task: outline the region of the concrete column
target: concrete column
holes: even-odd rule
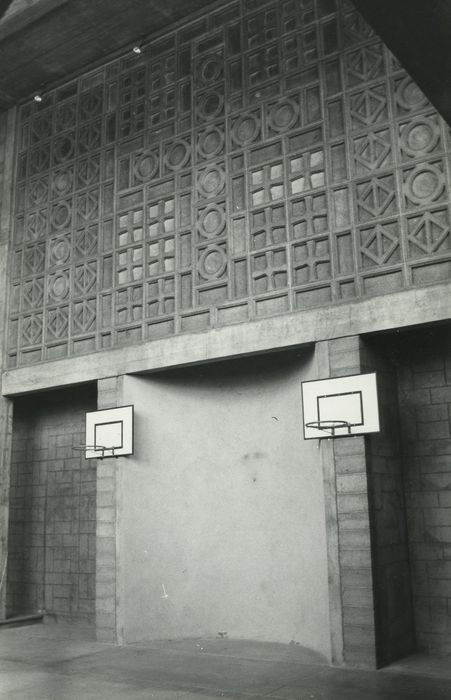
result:
[[[367,457],[365,439],[362,435],[335,440],[331,439],[322,440],[320,444],[324,480],[328,545],[329,584],[332,661],[337,664],[342,663],[372,667],[376,667],[376,644],[373,587],[373,574],[368,496]],[[318,374],[320,378],[342,376],[361,373],[361,347],[359,335],[317,343],[317,356]]]
[[[331,659],[333,664],[340,665],[344,664],[343,635],[343,627],[340,560],[338,524],[337,498],[333,440],[323,440],[318,443],[323,473],[323,477],[327,542],[329,597],[329,610],[331,637]],[[329,342],[324,341],[316,344],[316,359],[318,376],[322,378],[330,377]]]
[[[12,401],[0,396],[0,619],[5,619],[6,597],[7,563],[8,541],[9,500],[10,469],[13,407]]]
[[[12,402],[1,395],[3,371],[5,367],[5,357],[7,342],[7,307],[9,280],[9,255],[11,236],[11,213],[13,158],[14,153],[15,121],[15,109],[0,115],[0,619],[5,618],[7,566],[10,468],[13,406]]]
[[[118,460],[114,459],[97,460],[96,557],[96,629],[98,641],[117,643],[120,639],[117,622],[118,595],[117,586],[117,554],[116,537],[117,515],[116,501]],[[98,381],[98,409],[113,408],[121,404],[122,386],[122,377],[112,377]]]

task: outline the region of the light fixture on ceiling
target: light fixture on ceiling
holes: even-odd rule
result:
[[[143,50],[143,39],[141,38],[137,43],[133,45],[132,50],[132,51],[135,55],[139,55],[142,54]]]
[[[41,85],[37,91],[33,94],[33,101],[38,104],[42,103],[44,99],[44,97],[45,85]]]

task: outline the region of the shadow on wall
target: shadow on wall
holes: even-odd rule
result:
[[[290,375],[294,376],[308,367],[313,360],[315,352],[315,344],[304,348],[288,351],[265,353],[218,362],[216,361],[158,372],[151,375],[152,381],[175,385],[180,383],[187,384],[194,384],[201,389],[208,390],[210,385],[221,387],[234,387],[241,391],[244,383],[249,382],[254,384],[256,379],[265,377],[270,373],[273,379],[284,378]]]
[[[10,499],[7,590],[7,617],[43,611],[68,620],[93,624],[95,612],[95,582],[96,472],[94,464],[85,462],[81,453],[73,450],[73,446],[84,442],[85,411],[96,409],[97,397],[95,385],[84,385],[67,389],[24,396],[14,400],[14,411]]]
[[[400,656],[399,650],[416,650],[440,653],[451,653],[451,327],[446,324],[399,333],[375,336],[367,344],[367,362],[380,374],[382,432],[380,436],[370,439],[371,491],[373,514],[373,553],[377,571],[376,614],[379,619],[380,635],[384,640],[382,656]]]

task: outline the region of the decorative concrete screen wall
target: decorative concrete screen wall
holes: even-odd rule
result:
[[[154,39],[139,57],[131,53],[46,94],[42,104],[24,103],[18,117],[16,188],[8,353],[10,367],[235,323],[316,306],[336,304],[450,278],[448,130],[423,95],[347,1],[315,0],[267,2],[243,0],[221,6]]]

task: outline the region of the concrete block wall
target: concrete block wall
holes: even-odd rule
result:
[[[97,545],[96,572],[96,632],[98,640],[104,642],[113,642],[119,641],[118,637],[116,613],[117,609],[117,575],[116,552],[116,528],[117,520],[116,497],[116,471],[119,460],[113,459],[97,460],[97,515],[96,538]],[[98,409],[114,408],[121,403],[123,377],[112,377],[98,381],[98,394],[97,405]]]
[[[419,648],[449,653],[451,649],[451,402],[451,332],[448,327],[407,334],[399,349],[399,399],[401,418],[404,460],[404,475],[412,573],[412,581],[417,641]]]
[[[396,368],[386,344],[364,341],[362,345],[362,372],[376,372],[377,376],[380,428],[380,432],[366,436],[366,443],[374,580],[377,658],[379,665],[384,665],[415,651],[415,641],[410,578],[410,570],[402,464],[402,453],[396,385]]]
[[[12,615],[42,610],[68,620],[93,623],[95,610],[95,519],[96,470],[94,464],[72,449],[84,441],[84,413],[95,408],[95,394],[92,387],[74,389],[65,390],[16,399],[12,451],[9,530],[9,552],[7,586],[7,614]]]

